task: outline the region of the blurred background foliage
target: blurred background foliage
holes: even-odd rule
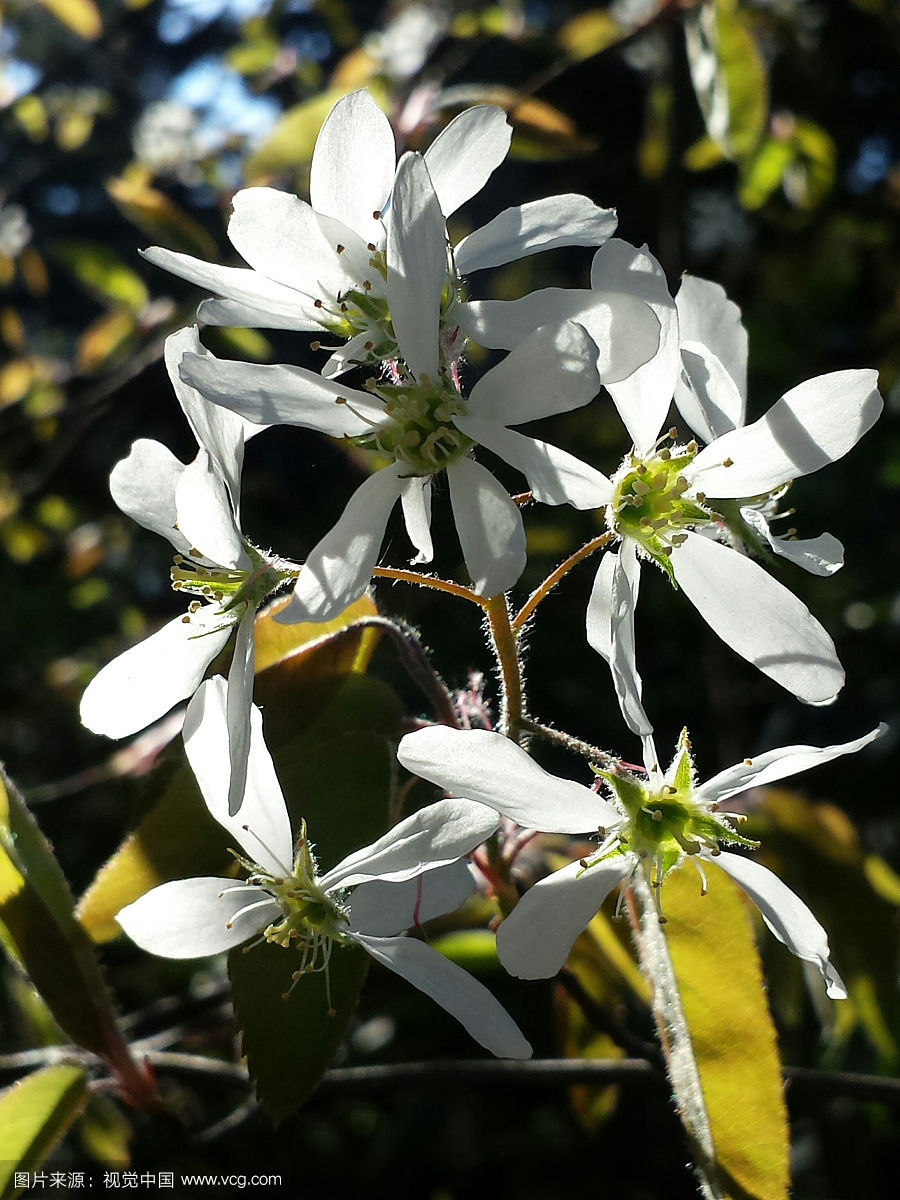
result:
[[[801,537],[829,529],[847,545],[847,568],[828,581],[781,571],[834,635],[849,681],[833,709],[805,710],[732,655],[657,575],[647,581],[637,636],[647,704],[665,746],[688,724],[703,776],[772,744],[841,741],[898,716],[900,303],[900,14],[893,0],[662,0],[371,3],[355,0],[8,0],[0,29],[0,567],[5,613],[0,632],[0,756],[37,814],[77,894],[165,788],[147,775],[165,736],[116,747],[80,728],[76,703],[97,667],[179,610],[168,584],[168,549],[118,513],[108,496],[108,473],[137,437],[158,437],[186,461],[195,451],[160,360],[165,335],[191,320],[199,293],[140,260],[136,249],[152,243],[234,265],[225,233],[233,192],[258,182],[305,194],[314,136],[335,99],[366,85],[392,119],[400,147],[422,149],[460,109],[481,101],[504,106],[516,131],[510,159],[451,224],[460,236],[509,205],[555,192],[577,191],[619,211],[619,237],[651,247],[676,288],[682,270],[718,281],[741,307],[750,336],[751,419],[797,382],[831,369],[877,366],[888,412],[849,458],[792,489]],[[360,1182],[418,1196],[559,1194],[561,1187],[605,1184],[618,1198],[693,1195],[679,1131],[661,1092],[432,1090],[368,1097],[325,1092],[275,1135],[266,1115],[244,1108],[245,1089],[180,1077],[163,1081],[173,1114],[163,1119],[123,1110],[56,1068],[77,1129],[56,1153],[61,1162],[271,1171],[338,1194],[349,1157]],[[783,1057],[787,1063],[895,1074],[900,1051],[897,981],[900,827],[890,765],[896,731],[862,755],[835,763],[795,791],[750,797],[751,833],[764,839],[766,861],[806,898],[830,931],[835,960],[851,982],[851,1002],[815,1012],[798,964],[768,939],[764,956]],[[330,527],[366,464],[316,434],[285,428],[250,443],[244,480],[244,529],[296,560]],[[603,666],[580,635],[592,571],[583,566],[541,607],[532,632],[528,674],[532,714],[595,744],[633,756]],[[894,1196],[891,1110],[817,1092],[792,1092],[795,1196]],[[167,996],[186,995],[188,1043],[228,1057],[234,1034],[219,968],[159,963],[116,943],[103,953],[121,1004],[163,1022]],[[373,972],[344,1059],[364,1063],[470,1052],[445,1014]],[[456,601],[382,584],[377,603],[420,628],[448,687],[482,693],[470,671],[490,671],[475,615]],[[582,1028],[567,992],[507,981],[487,963],[486,977],[544,1054],[613,1054],[616,1039]],[[649,1038],[646,999],[614,924],[587,933],[571,968],[610,1011]],[[525,513],[531,553],[521,597],[600,526],[600,515],[534,508]],[[504,298],[546,285],[586,286],[589,253],[557,250],[478,277],[472,291]],[[604,401],[542,425],[542,434],[611,471],[627,447],[611,405]],[[203,334],[221,356],[318,364],[304,336],[227,328]],[[4,1050],[19,1050],[59,1036],[39,1000],[10,972],[4,989]],[[425,710],[383,641],[368,669],[397,689],[408,714]],[[462,579],[458,548],[439,538],[437,572]],[[583,780],[583,763],[540,748],[543,764]],[[384,560],[402,567],[409,550],[395,527]],[[476,964],[485,958],[475,935],[456,950]]]

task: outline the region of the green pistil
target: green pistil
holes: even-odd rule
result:
[[[713,813],[707,805],[694,799],[695,782],[688,738],[683,732],[676,757],[662,785],[652,789],[634,775],[596,769],[609,785],[626,819],[617,831],[617,852],[629,851],[657,865],[657,883],[686,856],[695,855],[705,850],[718,855],[720,841],[754,848],[757,844],[739,835],[725,816]]]
[[[685,498],[690,485],[682,472],[697,453],[697,445],[693,442],[674,454],[667,448],[656,450],[645,458],[630,454],[617,474],[616,486],[607,516],[609,527],[621,536],[631,537],[665,570],[674,585],[675,580],[669,559],[673,548],[686,540],[686,530],[709,524],[715,515],[702,503],[703,498]]]
[[[458,392],[444,378],[434,382],[428,380],[408,385],[378,385],[372,389],[384,400],[385,412],[391,423],[372,434],[354,439],[361,447],[378,451],[406,465],[414,475],[430,475],[442,469],[465,454],[474,443],[453,424],[454,417],[465,414],[465,404]]]
[[[187,593],[219,604],[221,613],[230,612],[242,604],[251,605],[255,610],[281,583],[294,576],[295,572],[278,566],[245,541],[244,548],[251,562],[251,569],[243,570],[205,566],[179,554],[175,555],[170,573],[173,590]],[[191,551],[199,557],[199,551]]]

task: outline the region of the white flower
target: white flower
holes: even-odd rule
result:
[[[245,439],[260,429],[227,410],[211,405],[179,379],[177,365],[185,351],[205,355],[195,329],[185,329],[167,339],[165,355],[170,377],[200,446],[196,459],[186,467],[162,444],[144,439],[135,442],[128,457],[117,464],[110,477],[110,490],[120,509],[146,528],[165,536],[177,551],[171,573],[173,589],[194,596],[188,611],[106,665],[94,678],[82,696],[80,714],[87,729],[115,738],[130,736],[167,713],[173,705],[194,693],[212,661],[234,635],[234,651],[228,678],[228,742],[233,772],[229,801],[234,811],[241,800],[249,741],[249,711],[253,685],[253,624],[259,604],[296,571],[252,546],[241,531],[239,520],[240,477]]]
[[[359,596],[369,582],[391,509],[401,499],[407,531],[422,563],[432,559],[430,520],[432,478],[446,470],[459,539],[475,590],[488,597],[509,589],[517,580],[525,564],[525,536],[518,508],[489,472],[468,455],[477,442],[524,473],[535,498],[546,503],[591,508],[609,502],[613,490],[607,478],[560,449],[516,432],[509,426],[581,407],[597,393],[596,346],[583,327],[573,322],[539,329],[475,384],[467,400],[440,368],[437,315],[443,286],[439,244],[443,218],[423,160],[410,154],[401,162],[393,195],[390,258],[397,264],[389,300],[401,358],[407,368],[361,392],[300,367],[251,365],[186,354],[181,374],[207,398],[259,423],[290,423],[348,439],[395,460],[362,483],[332,531],[312,550],[298,579],[291,605],[278,619],[326,621]]]
[[[250,268],[221,267],[154,246],[143,253],[150,261],[220,296],[202,304],[198,313],[203,322],[325,332],[343,339],[322,370],[330,378],[357,364],[394,358],[403,336],[404,315],[396,292],[404,290],[406,262],[392,250],[398,219],[391,213],[398,185],[408,191],[404,218],[414,223],[419,219],[409,202],[419,180],[430,180],[414,197],[423,215],[428,241],[407,230],[417,254],[422,252],[439,287],[427,291],[427,302],[444,364],[452,365],[463,348],[457,325],[467,305],[458,298],[461,276],[560,245],[600,246],[615,229],[615,214],[578,195],[555,196],[508,209],[448,251],[445,219],[478,192],[506,156],[512,133],[501,108],[483,105],[464,111],[447,126],[423,155],[405,155],[398,171],[392,126],[366,90],[339,99],[323,125],[312,157],[309,204],[292,195],[261,186],[236,193],[228,237]],[[606,368],[613,379],[626,375],[655,351],[659,334],[651,315],[631,305],[629,335],[620,338]],[[423,165],[424,170],[402,169],[411,157]],[[424,210],[435,207],[437,220]]]
[[[600,833],[601,844],[593,855],[567,865],[530,888],[498,930],[497,947],[501,963],[516,977],[531,978],[551,977],[565,964],[571,945],[611,891],[641,869],[658,892],[666,874],[689,857],[701,871],[713,863],[731,876],[756,904],[769,928],[797,957],[813,963],[822,971],[829,997],[843,998],[847,992],[830,962],[827,936],[805,904],[772,873],[750,858],[719,850],[719,842],[753,846],[734,830],[735,817],[719,810],[722,803],[752,787],[765,785],[863,748],[886,730],[884,725],[855,741],[824,748],[801,746],[782,747],[742,762],[697,785],[688,741],[684,733],[672,764],[665,774],[659,771],[651,738],[645,741],[646,780],[630,772],[598,772],[609,784],[609,799],[604,799],[586,787],[548,775],[520,748],[500,734],[433,727],[408,735],[399,743],[398,758],[407,769],[458,795],[489,805],[523,825],[542,830],[575,834]]]
[[[511,1018],[485,987],[426,943],[402,935],[401,931],[457,908],[474,888],[464,857],[496,829],[500,821],[492,808],[456,799],[434,804],[406,818],[376,842],[352,854],[329,871],[320,874],[303,824],[295,843],[271,758],[263,742],[260,713],[254,705],[246,789],[239,818],[229,814],[222,748],[227,731],[225,681],[216,676],[205,682],[188,707],[184,735],[187,755],[211,814],[237,841],[247,857],[238,859],[250,873],[243,883],[231,878],[195,878],[164,883],[123,909],[116,918],[127,934],[141,947],[163,957],[188,958],[220,953],[254,938],[283,946],[293,957],[286,960],[285,975],[298,980],[306,973],[327,970],[331,954],[344,946],[360,945],[377,961],[411,982],[453,1015],[482,1046],[502,1057],[527,1058],[532,1050]]]
[[[790,390],[758,421],[743,427],[746,347],[738,311],[716,286],[688,280],[678,298],[684,338],[679,337],[677,321],[667,320],[657,358],[616,388],[628,391],[644,373],[659,379],[652,421],[628,426],[636,444],[612,480],[614,491],[606,511],[609,528],[621,538],[620,552],[605,555],[596,579],[587,615],[588,642],[610,662],[619,699],[630,728],[643,736],[651,728],[640,706],[640,681],[634,662],[633,610],[638,596],[640,558],[652,559],[687,596],[714,630],[738,653],[806,703],[830,703],[843,685],[844,675],[830,637],[801,601],[731,544],[760,547],[763,543],[814,570],[840,545],[828,536],[795,546],[796,553],[770,534],[766,521],[773,495],[780,495],[791,481],[844,456],[876,421],[883,407],[874,370],[846,370],[819,376]],[[710,443],[701,451],[695,443],[666,447],[658,435],[666,410],[660,398],[674,393],[685,419]]]

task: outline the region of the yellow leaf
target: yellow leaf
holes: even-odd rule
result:
[[[126,343],[134,332],[136,327],[135,319],[132,313],[125,308],[102,315],[82,333],[78,343],[77,366],[79,371],[91,372],[101,365]]]
[[[775,1032],[769,1012],[759,960],[743,894],[724,872],[708,864],[708,895],[702,896],[698,878],[688,866],[667,876],[661,896],[667,923],[664,928],[693,1045],[718,1163],[729,1194],[761,1200],[786,1200],[789,1183],[787,1119]]]
[[[290,108],[283,114],[268,137],[246,161],[245,172],[248,182],[278,174],[288,169],[302,168],[309,164],[320,128],[334,104],[351,89],[343,87],[332,87],[312,98]]]
[[[87,40],[94,40],[102,31],[102,20],[98,9],[93,0],[38,0],[43,6],[72,31]]]
[[[331,76],[330,88],[342,91],[348,91],[356,89],[365,85],[375,72],[378,64],[375,58],[362,47],[357,47],[342,57]]]
[[[145,180],[137,176],[131,178],[121,177],[107,181],[106,189],[120,211],[151,239],[162,244],[167,248],[209,259],[218,259],[219,252],[215,241],[203,227],[161,192],[147,185]]]
[[[559,31],[558,36],[559,43],[572,59],[577,62],[593,56],[618,42],[628,31],[605,10],[598,9],[582,13],[566,22]]]
[[[23,398],[27,393],[34,377],[34,368],[32,360],[28,358],[20,358],[12,361],[0,369],[0,406],[6,406],[15,403]]]

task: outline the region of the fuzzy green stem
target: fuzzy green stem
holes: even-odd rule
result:
[[[376,567],[372,573],[376,577],[411,583],[420,586],[426,587],[467,600],[486,610],[490,601],[479,594],[459,584],[408,570]]]

